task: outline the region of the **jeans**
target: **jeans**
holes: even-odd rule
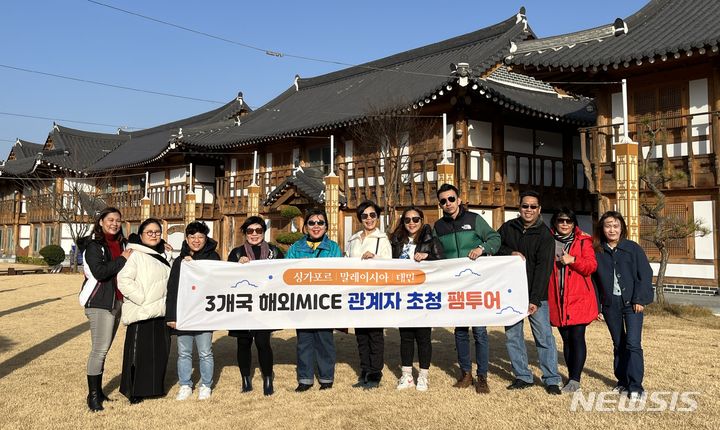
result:
[[[473,335],[475,343],[475,353],[477,365],[477,376],[487,376],[488,371],[489,351],[489,344],[487,331],[486,327],[477,326],[472,328]],[[454,332],[455,336],[455,342],[459,365],[462,371],[468,373],[472,371],[472,365],[470,356],[469,335],[469,329],[466,327],[456,327]]]
[[[641,345],[641,339],[643,320],[643,313],[634,313],[633,309],[631,304],[623,304],[621,296],[613,296],[611,306],[603,306],[603,314],[613,342],[614,362],[614,372],[619,386],[625,387],[631,392],[643,393],[642,381],[644,373],[644,364],[643,351]]]
[[[297,378],[299,383],[310,385],[314,383],[315,365],[317,362],[318,372],[318,379],[320,383],[332,383],[334,379],[334,374],[336,359],[336,354],[332,329],[297,329]]]
[[[557,355],[557,349],[549,319],[548,301],[542,301],[536,312],[528,317],[534,338],[542,373],[542,380],[545,385],[560,385],[561,378],[558,372]],[[506,345],[515,378],[519,379],[527,383],[533,383],[533,375],[528,366],[528,359],[523,330],[524,326],[524,319],[511,326],[505,327],[506,335]]]
[[[199,358],[199,367],[201,380],[201,384],[207,387],[211,387],[213,381],[214,361],[212,349],[212,331],[185,334],[178,334],[177,339],[178,355],[177,366],[179,385],[184,386],[192,386],[192,362],[193,340],[197,346]]]
[[[90,323],[91,343],[91,351],[88,358],[87,367],[87,375],[98,375],[103,373],[105,360],[107,354],[117,331],[120,321],[122,301],[117,300],[112,311],[98,308],[85,308],[85,313]]]

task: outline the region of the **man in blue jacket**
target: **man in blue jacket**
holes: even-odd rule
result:
[[[498,255],[519,255],[525,260],[529,293],[529,303],[528,314],[542,372],[542,379],[549,394],[561,395],[560,387],[561,379],[558,373],[556,345],[549,318],[548,303],[548,287],[554,261],[555,241],[549,229],[541,219],[540,195],[534,191],[524,191],[520,197],[520,217],[505,222],[498,231],[502,239],[502,243]],[[515,379],[508,389],[524,389],[533,385],[533,375],[528,366],[528,359],[524,336],[524,319],[506,328],[506,344]]]

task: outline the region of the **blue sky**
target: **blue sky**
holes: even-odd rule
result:
[[[3,0],[0,13],[0,112],[53,118],[66,127],[113,133],[120,126],[145,128],[215,109],[218,104],[180,99],[98,86],[8,69],[2,65],[227,103],[241,90],[247,103],[257,108],[291,86],[295,74],[308,78],[337,70],[344,66],[284,57],[272,57],[258,51],[183,31],[100,6],[86,0]],[[524,4],[531,28],[541,37],[573,32],[612,22],[617,17],[625,18],[644,6],[645,0],[608,0],[601,2],[553,0],[437,2],[423,1],[315,1],[303,2],[267,1],[97,0],[107,4],[245,44],[284,53],[357,64],[470,32],[512,17]],[[6,158],[16,137],[43,144],[52,126],[52,119],[34,119],[0,114],[0,159]],[[107,124],[112,126],[84,125],[62,119]]]

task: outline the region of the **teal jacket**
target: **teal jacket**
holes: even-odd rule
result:
[[[308,236],[304,235],[301,239],[297,241],[289,248],[285,258],[290,259],[315,258],[319,258],[342,257],[342,253],[338,244],[335,242],[329,239],[327,235],[324,236],[322,241],[314,251],[307,243]]]
[[[439,239],[443,247],[445,258],[458,258],[467,257],[471,250],[479,246],[484,249],[484,255],[492,255],[496,254],[500,247],[501,243],[500,235],[488,225],[486,221],[480,216],[461,207],[458,215],[454,220],[452,217],[445,215],[435,223],[433,231],[435,236]]]

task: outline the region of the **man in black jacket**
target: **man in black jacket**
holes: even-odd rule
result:
[[[499,230],[502,241],[498,255],[519,255],[525,260],[529,293],[529,319],[538,354],[541,369],[543,373],[542,379],[548,393],[557,395],[561,394],[560,386],[561,378],[558,373],[556,345],[549,319],[548,302],[548,286],[554,260],[555,241],[549,229],[542,221],[539,194],[534,191],[525,191],[520,196],[520,216],[504,223]],[[528,366],[528,360],[523,331],[524,319],[506,328],[506,344],[515,379],[508,389],[523,389],[533,385],[533,375]]]

